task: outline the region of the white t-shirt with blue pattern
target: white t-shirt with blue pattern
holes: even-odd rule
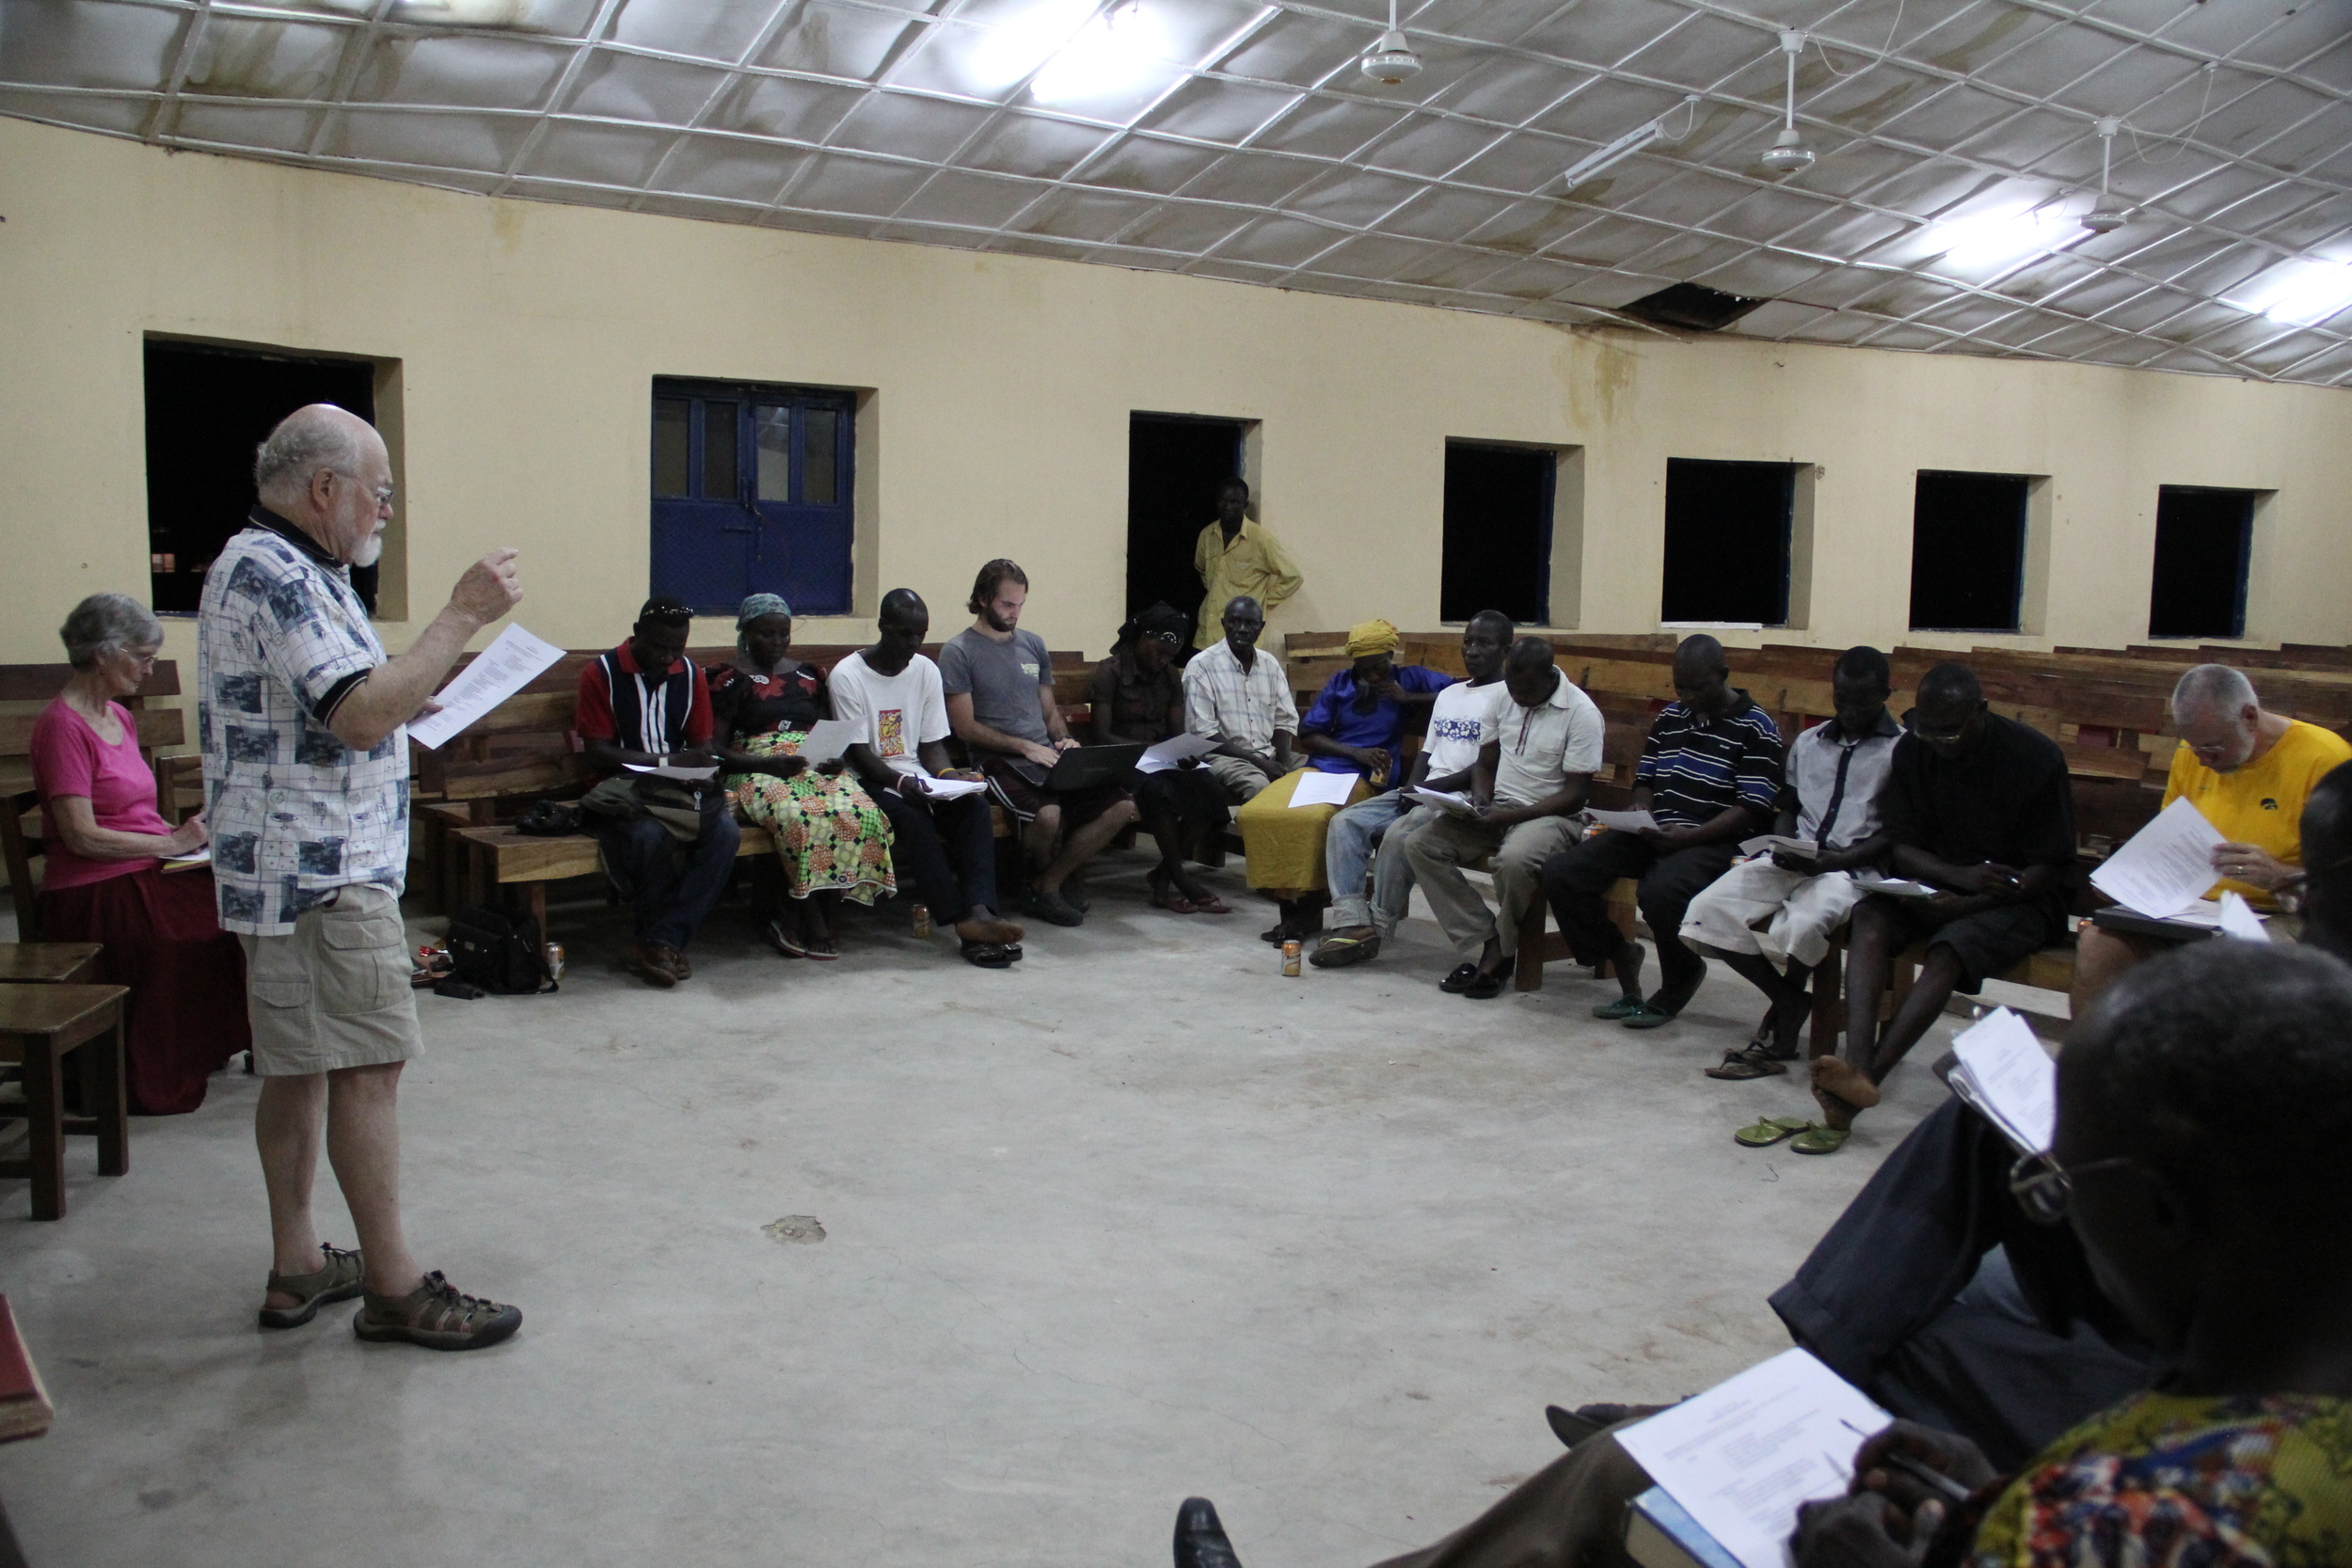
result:
[[[367,883],[403,890],[407,851],[408,759],[405,726],[364,753],[352,750],[326,726],[336,706],[365,675],[388,658],[342,567],[291,528],[278,532],[257,508],[255,525],[236,533],[208,571],[199,614],[198,719],[220,924],[229,930],[258,935],[290,934],[296,915],[326,901],[342,886]]]

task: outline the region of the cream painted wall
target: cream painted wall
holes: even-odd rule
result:
[[[1301,562],[1309,585],[1275,629],[1331,628],[1376,613],[1415,628],[1436,625],[1443,440],[1453,436],[1586,448],[1582,627],[1624,632],[1656,627],[1666,457],[1786,459],[1819,464],[1810,624],[1774,640],[1915,641],[1905,630],[1911,486],[1920,467],[2052,475],[2049,612],[2039,643],[2120,644],[2144,637],[2156,485],[2179,483],[2270,488],[2249,619],[2257,641],[2352,641],[2344,599],[2352,490],[2352,394],[2003,360],[1565,331],[1534,324],[1095,267],[486,198],[199,155],[0,119],[0,512],[12,545],[0,660],[56,658],[55,626],[84,593],[146,590],[140,341],[149,332],[399,359],[406,568],[421,618],[483,547],[520,546],[531,628],[574,647],[616,641],[646,589],[648,382],[660,373],[874,388],[862,475],[872,522],[861,603],[887,586],[915,586],[950,630],[977,564],[1009,553],[1033,574],[1031,625],[1057,647],[1104,648],[1123,602],[1126,417],[1134,409],[1262,420],[1262,512]],[[861,638],[870,622],[809,619],[810,641]],[[184,624],[169,651],[193,657]]]

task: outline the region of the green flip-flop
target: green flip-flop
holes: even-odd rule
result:
[[[1673,1021],[1677,1014],[1661,1009],[1645,1002],[1637,1011],[1629,1011],[1619,1015],[1619,1021],[1624,1027],[1640,1030],[1654,1029]]]
[[[1639,997],[1620,997],[1618,1000],[1597,1006],[1592,1009],[1592,1016],[1599,1020],[1618,1021],[1636,1016],[1649,1008],[1646,1000]]]
[[[1815,1126],[1809,1119],[1802,1117],[1767,1117],[1737,1130],[1734,1134],[1735,1140],[1743,1146],[1751,1148],[1767,1148],[1796,1135],[1809,1132]]]
[[[1795,1152],[1810,1155],[1827,1155],[1838,1151],[1850,1136],[1850,1131],[1817,1125],[1793,1138],[1789,1146]]]

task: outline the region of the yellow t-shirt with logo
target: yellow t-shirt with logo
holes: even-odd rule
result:
[[[2229,773],[2206,768],[2185,743],[2179,745],[2171,761],[2162,806],[2185,797],[2227,841],[2253,845],[2282,863],[2300,864],[2299,816],[2311,790],[2329,770],[2352,758],[2352,744],[2328,730],[2301,721],[2291,721],[2287,732],[2258,760]],[[2273,895],[2235,880],[2223,879],[2206,896],[2217,897],[2222,891],[2234,891],[2264,908],[2275,905]]]

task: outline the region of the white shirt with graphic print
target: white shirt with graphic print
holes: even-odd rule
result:
[[[944,702],[943,680],[937,664],[917,653],[897,675],[883,675],[867,666],[861,653],[851,653],[834,665],[828,682],[836,719],[862,726],[860,740],[873,748],[880,760],[901,773],[921,774],[919,749],[922,744],[944,740],[952,733]]]
[[[1499,705],[1508,701],[1506,686],[1499,679],[1479,687],[1463,682],[1445,688],[1435,696],[1425,739],[1429,761],[1426,777],[1436,779],[1471,769],[1483,746],[1495,738]]]

